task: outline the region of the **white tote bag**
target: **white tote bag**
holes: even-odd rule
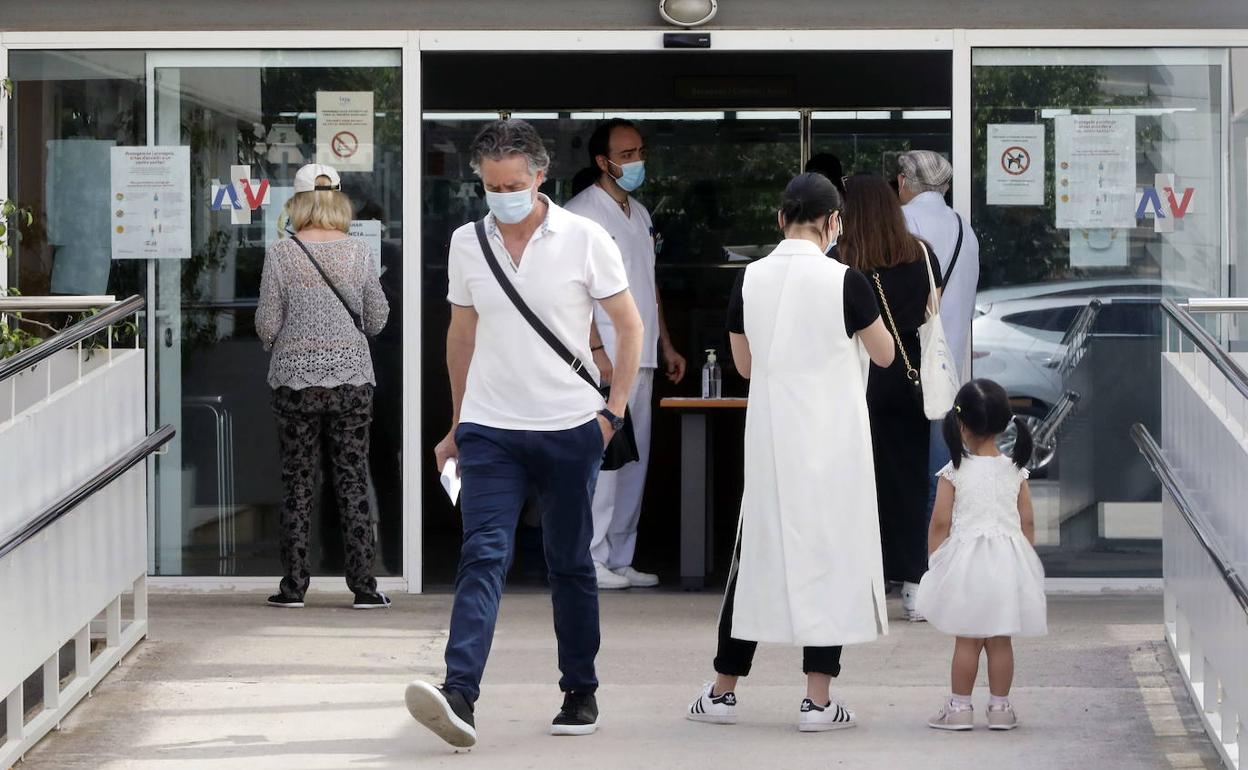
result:
[[[940,315],[940,300],[929,258],[925,252],[924,263],[928,272],[930,293],[925,323],[919,328],[920,347],[921,351],[920,374],[925,416],[930,420],[942,420],[952,408],[960,385],[957,368],[948,345]]]

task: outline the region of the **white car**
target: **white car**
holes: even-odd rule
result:
[[[1060,366],[1068,351],[1064,339],[1078,315],[1096,299],[1102,304],[1092,329],[1096,335],[1156,336],[1161,333],[1161,318],[1158,303],[1162,297],[1188,297],[1202,293],[1193,287],[1165,285],[1157,278],[1125,278],[1117,279],[1060,281],[980,291],[972,324],[973,376],[995,380],[1007,390],[1015,410],[1034,430],[1066,391]],[[1051,463],[1052,453],[1038,452],[1036,467],[1041,468]]]

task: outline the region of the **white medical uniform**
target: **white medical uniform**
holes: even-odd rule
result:
[[[655,268],[655,246],[652,221],[647,209],[633,197],[629,198],[630,215],[626,215],[617,202],[595,183],[567,202],[565,209],[595,221],[611,235],[623,256],[629,286],[640,313],[644,328],[640,368],[629,398],[629,403],[640,459],[618,470],[600,472],[593,502],[594,531],[591,549],[593,559],[613,570],[632,565],[650,451],[653,383],[658,363],[659,322]],[[596,303],[593,314],[608,357],[615,359],[617,336],[609,316]]]

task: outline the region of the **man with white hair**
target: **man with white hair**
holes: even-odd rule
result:
[[[898,191],[909,230],[932,246],[942,270],[943,284],[940,315],[953,358],[958,363],[960,379],[965,382],[971,379],[971,328],[979,277],[979,243],[971,227],[945,201],[953,173],[949,161],[938,153],[927,150],[915,150],[899,155]],[[935,500],[936,474],[950,459],[947,447],[940,433],[940,422],[934,422],[932,428],[929,454],[930,480],[929,514]]]

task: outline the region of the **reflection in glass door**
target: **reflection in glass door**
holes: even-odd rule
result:
[[[401,372],[402,106],[400,56],[398,51],[209,51],[149,53],[149,135],[153,144],[190,146],[192,258],[151,264],[147,281],[152,314],[153,422],[175,425],[179,437],[156,463],[155,573],[163,575],[278,575],[278,524],[282,494],[275,427],[269,411],[268,358],[254,332],[254,315],[266,248],[281,237],[279,216],[298,168],[330,147],[356,211],[355,226],[373,245],[392,310],[388,326],[372,344],[377,378],[370,493],[380,529],[378,575],[401,575]],[[332,494],[322,493],[313,511],[313,574],[341,573],[341,536]],[[372,130],[321,137],[317,113],[341,97],[350,105],[373,105],[357,112]]]

